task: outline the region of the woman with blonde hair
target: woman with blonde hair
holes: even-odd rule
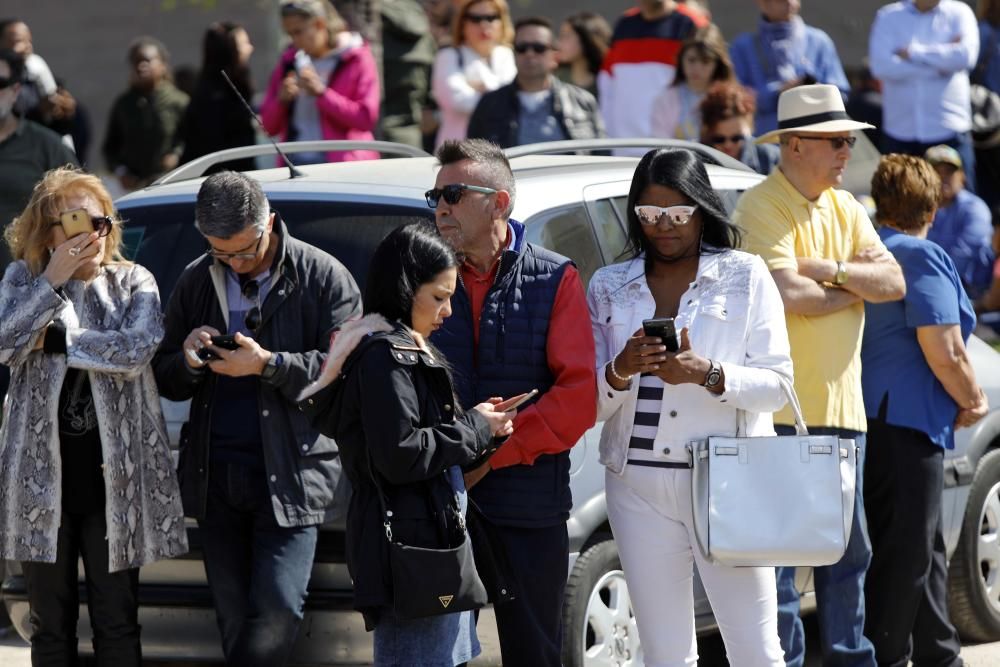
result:
[[[439,50],[435,60],[432,77],[432,92],[440,111],[440,122],[435,147],[447,140],[465,139],[469,120],[483,93],[495,90],[513,81],[517,73],[513,52],[510,47],[513,40],[514,30],[506,0],[465,0],[456,13],[452,25],[452,46]]]
[[[77,560],[83,558],[94,649],[98,663],[126,667],[141,664],[138,616],[138,567],[187,552],[187,544],[179,492],[150,361],[164,333],[157,285],[149,271],[122,258],[122,231],[110,196],[98,178],[75,169],[61,168],[49,171],[35,187],[25,210],[4,233],[14,258],[0,282],[0,362],[11,368],[12,377],[0,431],[0,559],[21,561],[31,609],[33,666],[76,664],[78,607]]]

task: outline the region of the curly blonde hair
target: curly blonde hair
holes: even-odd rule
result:
[[[29,201],[23,212],[4,230],[4,237],[15,260],[24,260],[33,274],[38,275],[45,270],[49,257],[48,246],[52,236],[51,227],[58,222],[69,198],[78,195],[89,195],[98,203],[105,215],[115,218],[116,222],[106,240],[102,265],[113,263],[128,263],[122,253],[123,232],[110,195],[98,177],[71,166],[49,170],[35,186]]]

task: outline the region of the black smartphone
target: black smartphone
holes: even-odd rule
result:
[[[673,318],[654,318],[643,321],[643,328],[645,335],[659,337],[663,342],[668,352],[676,352],[679,348],[679,341],[675,325]]]
[[[213,350],[209,347],[202,347],[197,350],[196,353],[199,358],[204,361],[218,360],[222,358]]]
[[[228,350],[236,350],[240,347],[236,341],[234,335],[221,335],[219,336],[211,336],[211,342],[213,346]]]

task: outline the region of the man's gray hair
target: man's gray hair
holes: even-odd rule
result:
[[[484,139],[465,139],[460,141],[446,141],[437,149],[436,156],[441,166],[468,160],[474,163],[476,173],[486,186],[499,190],[506,190],[510,195],[510,204],[504,215],[509,216],[514,206],[516,191],[515,180],[510,164],[501,147]]]
[[[269,203],[259,183],[255,180],[241,173],[230,171],[224,171],[209,176],[203,183],[197,195],[195,211],[195,226],[202,235],[224,239],[228,239],[251,227],[263,232],[267,227],[270,211]]]

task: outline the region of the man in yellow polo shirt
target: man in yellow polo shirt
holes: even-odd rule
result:
[[[874,648],[864,636],[864,578],[871,556],[862,499],[862,479],[866,418],[862,396],[860,354],[865,301],[880,302],[901,299],[906,291],[901,270],[879,238],[864,208],[847,192],[838,190],[855,140],[851,131],[872,127],[848,118],[838,88],[827,84],[792,87],[779,97],[778,128],[757,141],[779,141],[781,150],[780,166],[762,183],[742,195],[733,220],[746,231],[746,250],[763,256],[783,296],[797,391],[810,432],[855,439],[859,449],[854,521],[847,551],[837,564],[814,569],[814,577],[824,658],[829,664],[875,667]],[[788,667],[802,667],[805,656],[804,630],[799,615],[799,596],[795,586],[795,567],[777,570],[779,633]],[[787,408],[775,415],[776,431],[794,435],[792,412]]]

